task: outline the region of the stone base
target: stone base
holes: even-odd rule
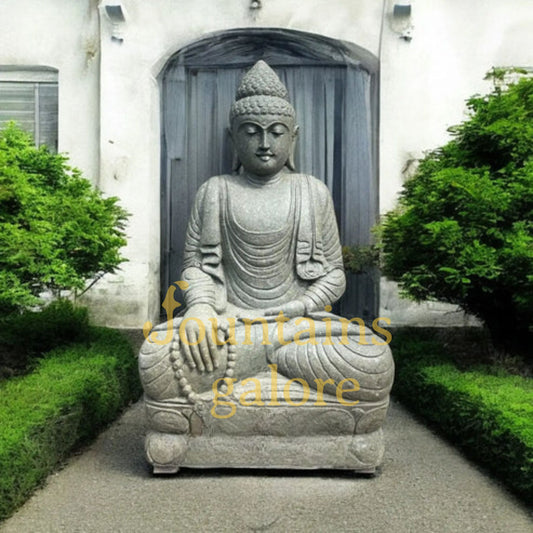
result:
[[[146,454],[155,474],[175,474],[180,467],[209,468],[220,468],[325,469],[352,470],[359,473],[373,474],[383,458],[383,438],[381,429],[372,433],[352,436],[311,436],[289,437],[259,436],[238,437],[234,436],[204,436],[196,437],[163,433],[152,431],[146,437]]]
[[[333,469],[351,470],[362,473],[373,473],[382,460],[384,448],[381,427],[387,413],[388,397],[374,402],[359,402],[355,405],[342,405],[336,398],[325,394],[320,397],[312,390],[306,397],[296,386],[288,403],[280,393],[267,388],[268,380],[260,375],[262,405],[244,405],[238,400],[243,391],[237,385],[232,395],[224,396],[224,404],[215,405],[212,391],[204,392],[194,404],[182,399],[156,401],[145,395],[145,403],[149,430],[146,440],[146,455],[156,474],[173,474],[182,466],[200,468],[226,467],[232,468]],[[278,386],[283,387],[287,380],[280,375]]]

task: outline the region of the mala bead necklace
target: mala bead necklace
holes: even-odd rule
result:
[[[200,399],[200,395],[194,391],[184,374],[183,369],[185,363],[181,353],[179,337],[176,334],[173,339],[170,349],[170,359],[176,380],[177,379],[180,386],[190,403],[196,404]],[[227,347],[228,351],[226,367],[224,375],[222,379],[223,383],[220,385],[220,389],[224,394],[227,393],[228,387],[226,381],[227,378],[232,378],[234,374],[234,369],[236,362],[236,347],[230,343]]]

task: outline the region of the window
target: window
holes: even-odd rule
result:
[[[34,137],[36,146],[46,145],[53,151],[57,151],[58,139],[58,75],[55,69],[39,67],[0,67],[0,129],[9,121],[14,121]]]

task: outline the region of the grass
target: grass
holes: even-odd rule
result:
[[[507,485],[509,489],[530,503],[533,499],[533,380],[523,376],[511,374],[501,367],[492,365],[475,365],[460,369],[440,342],[433,340],[428,332],[411,329],[398,331],[393,337],[392,347],[396,363],[396,377],[393,394],[412,410],[417,413],[464,450],[467,455],[489,469]]]
[[[136,360],[129,342],[119,332],[102,328],[90,328],[87,341],[69,345],[53,350],[37,362],[34,371],[29,374],[0,382],[0,520],[4,519],[26,500],[56,466],[75,447],[96,436],[100,429],[116,418],[122,408],[140,396],[140,387],[137,376]]]

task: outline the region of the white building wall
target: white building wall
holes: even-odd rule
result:
[[[388,0],[381,47],[380,158],[381,187],[380,192],[380,208],[383,213],[394,207],[397,193],[403,182],[402,171],[408,161],[422,156],[424,151],[438,147],[448,138],[447,128],[466,119],[465,99],[476,93],[488,93],[492,87],[491,82],[484,80],[485,74],[494,66],[533,66],[533,3],[529,0],[514,0],[503,2],[496,0],[413,0],[411,22],[412,41],[403,40],[398,33],[400,24],[391,16],[393,0]]]
[[[172,54],[190,43],[215,32],[244,27],[278,27],[315,33],[357,44],[380,58],[381,85],[380,120],[380,209],[382,213],[393,207],[404,178],[406,163],[447,140],[446,128],[464,119],[464,101],[471,93],[488,91],[491,85],[482,79],[491,66],[533,66],[533,8],[530,0],[412,0],[412,16],[404,23],[392,16],[394,0],[262,0],[262,9],[250,10],[250,0],[75,0],[1,0],[0,5],[0,65],[46,65],[59,69],[59,149],[69,153],[72,163],[100,185],[105,193],[119,196],[124,207],[132,214],[128,228],[129,243],[124,252],[129,260],[118,275],[108,276],[92,289],[89,296],[95,320],[113,326],[138,327],[159,313],[159,259],[160,100],[158,76]],[[439,304],[416,306],[398,299],[394,285],[383,282],[381,315],[391,317],[396,324],[412,322],[435,324],[464,322],[462,316]],[[105,12],[105,4],[122,5],[126,20],[114,27]],[[409,42],[399,36],[408,28],[413,38]],[[112,39],[113,32],[124,40]]]
[[[86,177],[96,183],[99,173],[99,98],[98,89],[99,67],[99,19],[95,0],[77,0],[73,2],[65,0],[0,0],[0,66],[48,66],[58,70],[59,94],[59,143],[58,150],[69,154],[74,164],[82,168]]]

